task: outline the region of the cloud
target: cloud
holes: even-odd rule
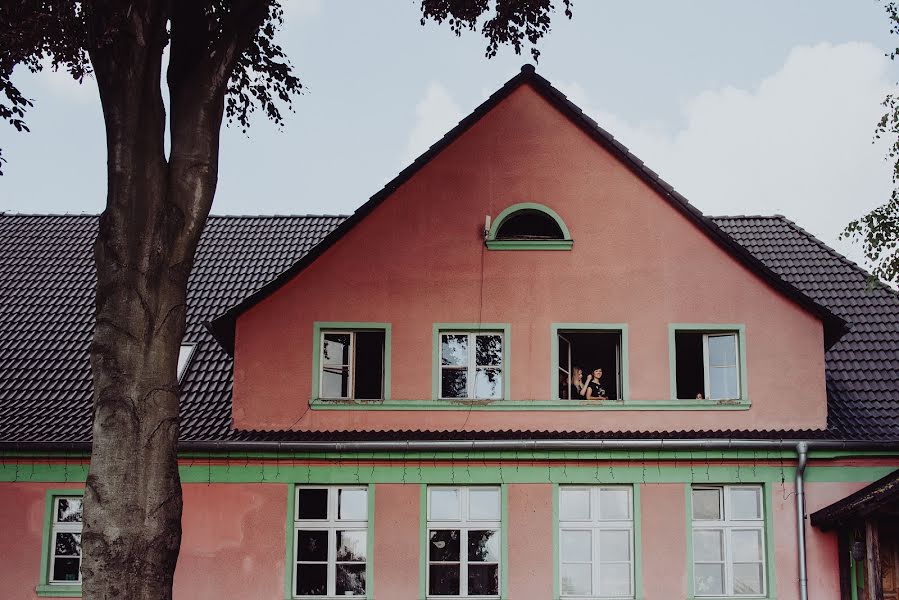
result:
[[[417,104],[415,110],[415,122],[408,138],[402,168],[406,166],[426,150],[459,122],[464,116],[462,111],[442,84],[432,81],[428,86],[424,96]]]
[[[779,70],[751,89],[728,87],[703,91],[683,104],[683,126],[673,131],[653,122],[631,122],[595,105],[578,81],[559,85],[560,89],[706,214],[783,214],[857,261],[862,253],[837,236],[848,221],[887,200],[891,184],[891,166],[884,160],[885,146],[872,143],[873,129],[883,110],[879,104],[890,87],[889,62],[878,48],[864,42],[794,47]]]

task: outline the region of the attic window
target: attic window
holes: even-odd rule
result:
[[[488,234],[487,248],[497,250],[521,250],[532,249],[555,250],[570,250],[573,244],[568,229],[557,213],[548,207],[534,203],[522,203],[508,207],[497,216]]]
[[[193,355],[196,344],[182,344],[179,349],[179,352],[177,366],[177,376],[179,383],[180,383]]]

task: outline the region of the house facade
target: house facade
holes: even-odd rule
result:
[[[706,217],[530,68],[526,67],[350,217],[211,217],[190,282],[188,328],[181,361],[182,423],[180,455],[184,496],[183,541],[174,590],[180,598],[331,598],[353,596],[391,600],[439,598],[588,599],[755,598],[780,599],[896,598],[897,555],[889,484],[877,482],[899,468],[899,299],[890,289],[868,287],[865,273],[783,217]],[[0,575],[11,598],[79,597],[80,511],[90,440],[91,241],[96,217],[3,216],[0,227],[6,261],[4,337],[14,342],[0,352],[0,502],[3,524],[20,546],[12,560],[0,561]],[[880,488],[877,511],[860,510],[852,498]],[[823,509],[817,527],[806,518]]]

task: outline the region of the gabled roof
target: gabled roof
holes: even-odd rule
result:
[[[185,441],[272,441],[455,439],[575,438],[630,439],[664,438],[669,439],[822,439],[882,442],[899,440],[899,296],[884,287],[868,291],[865,272],[783,217],[713,217],[714,222],[783,278],[849,321],[853,329],[825,354],[829,409],[828,428],[823,431],[712,431],[583,433],[517,432],[428,432],[406,431],[360,432],[274,432],[234,431],[231,426],[232,361],[202,324],[296,262],[347,218],[338,216],[246,217],[211,216],[202,234],[188,288],[187,341],[198,344],[181,384],[181,439]],[[49,216],[0,214],[0,365],[0,442],[46,442],[59,444],[90,441],[92,396],[89,348],[93,324],[94,269],[91,249],[99,221],[95,215]]]
[[[565,115],[577,126],[640,178],[723,249],[777,290],[822,320],[825,334],[825,347],[829,347],[845,333],[847,326],[844,320],[786,281],[734,240],[712,220],[707,218],[685,198],[634,155],[544,78],[536,73],[533,65],[524,65],[519,73],[512,78],[381,189],[347,219],[325,237],[322,242],[276,277],[214,319],[209,326],[214,336],[229,353],[233,354],[235,325],[238,316],[274,292],[315,260],[425,165],[513,92],[522,86],[529,85],[553,106]]]

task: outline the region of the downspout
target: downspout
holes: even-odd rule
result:
[[[796,495],[797,533],[799,569],[799,600],[808,600],[808,585],[807,562],[805,530],[805,506],[804,477],[808,456],[808,442],[799,442],[796,447],[797,455],[797,464],[795,480]]]

